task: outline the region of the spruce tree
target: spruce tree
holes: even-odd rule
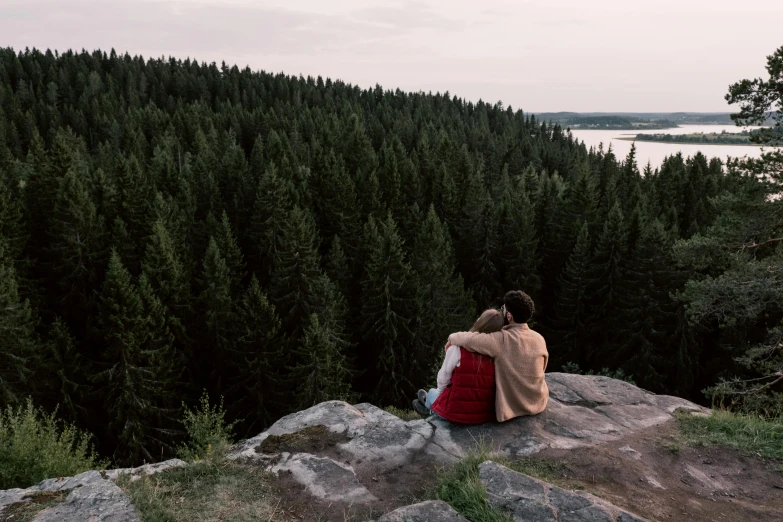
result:
[[[396,224],[391,216],[378,225],[372,215],[365,226],[364,246],[366,250],[364,274],[361,283],[362,288],[361,325],[362,339],[359,366],[368,369],[365,376],[372,385],[372,397],[375,402],[381,404],[401,403],[401,398],[410,394],[412,386],[407,377],[410,366],[414,363],[410,349],[411,334],[410,325],[414,303],[411,285],[411,269],[405,258],[402,242],[397,232]]]
[[[558,268],[560,264],[561,254],[558,238],[558,220],[561,214],[562,200],[562,195],[565,188],[561,178],[556,174],[550,176],[546,171],[539,176],[539,181],[535,196],[536,204],[536,236],[538,240],[538,250],[539,270],[542,280],[542,297],[539,301],[539,310],[544,311],[552,304],[552,295],[559,273]]]
[[[85,419],[88,413],[85,402],[85,398],[91,390],[90,383],[85,379],[92,369],[90,363],[83,357],[83,353],[77,345],[76,341],[70,333],[67,325],[61,318],[57,317],[50,328],[47,355],[41,369],[41,378],[46,384],[46,404],[52,407],[59,407],[58,412],[71,422]]]
[[[253,433],[270,424],[282,413],[281,405],[285,387],[281,378],[281,371],[286,358],[280,332],[280,323],[273,305],[269,302],[256,277],[252,276],[250,284],[236,305],[237,341],[231,349],[231,370],[235,378],[227,393],[229,400],[229,411],[236,419],[242,419],[244,430],[248,433]]]
[[[621,326],[620,307],[619,300],[623,290],[625,264],[627,259],[627,233],[620,205],[616,203],[610,211],[589,266],[590,290],[590,303],[592,319],[590,324],[591,338],[595,351],[588,357],[593,363],[615,350],[617,333]]]
[[[355,257],[360,239],[360,211],[361,207],[357,195],[355,185],[343,163],[336,158],[331,151],[326,159],[322,168],[322,175],[316,179],[317,193],[315,200],[315,210],[320,233],[323,238],[329,238],[339,235],[346,251],[351,258]]]
[[[342,241],[340,237],[335,235],[332,240],[326,259],[325,271],[327,276],[335,283],[344,295],[348,295],[353,286],[352,275],[348,265],[348,261],[344,250],[342,246]]]
[[[16,271],[12,261],[7,254],[7,245],[4,237],[0,236],[0,312],[0,372],[0,404],[6,406],[19,403],[30,391],[28,379],[32,376],[35,351],[34,322],[33,314],[28,301],[21,298],[18,292],[19,286]]]
[[[171,367],[176,361],[170,357],[170,340],[160,318],[161,311],[139,291],[115,250],[111,254],[100,299],[100,312],[98,322],[101,340],[104,347],[101,357],[102,370],[95,375],[106,412],[111,412],[106,421],[110,437],[117,442],[113,458],[119,462],[155,461],[159,456],[166,436],[170,435],[165,420],[170,412],[164,405],[169,398]]]
[[[193,369],[194,374],[204,377],[206,372],[212,393],[216,395],[222,394],[228,384],[225,370],[227,365],[226,356],[235,339],[235,330],[230,271],[216,241],[211,237],[203,261],[200,283],[201,290],[198,300],[198,307],[201,319],[200,323],[201,335],[199,340],[197,357],[194,361],[198,366]]]
[[[454,252],[448,231],[438,218],[432,205],[425,218],[413,247],[411,257],[412,276],[415,281],[416,295],[415,302],[417,311],[412,326],[415,332],[416,346],[412,353],[415,361],[411,374],[421,382],[432,377],[426,374],[437,359],[441,358],[443,344],[448,335],[455,331],[464,330],[469,323],[475,306],[465,289],[463,279],[456,272]]]
[[[348,171],[356,180],[360,173],[367,175],[375,170],[377,166],[377,157],[371,143],[364,126],[359,117],[355,114],[351,114],[346,125],[344,137],[342,141],[342,156],[345,160]]]
[[[162,219],[158,219],[153,225],[152,232],[148,238],[142,264],[142,273],[149,282],[164,307],[168,320],[168,327],[174,336],[176,348],[182,353],[191,354],[193,332],[188,329],[192,312],[192,299],[190,283],[190,274],[187,270],[183,261],[183,253],[176,245]]]
[[[284,330],[291,336],[291,341],[295,346],[301,337],[304,326],[314,310],[316,299],[313,293],[313,285],[317,277],[321,275],[317,248],[318,240],[313,221],[310,213],[296,206],[288,218],[280,238],[275,258],[270,293],[276,308],[279,310]]]
[[[312,314],[302,339],[295,353],[295,357],[298,362],[292,369],[293,379],[296,384],[294,395],[296,409],[300,410],[328,400],[350,400],[352,394],[350,390],[350,375],[346,368],[345,358],[334,341],[328,324],[322,324],[317,314]]]
[[[583,221],[571,254],[563,272],[559,278],[555,296],[555,319],[553,323],[552,357],[555,363],[572,362],[584,367],[590,339],[588,330],[590,317],[589,300],[589,275],[591,246],[588,223]]]
[[[617,324],[619,337],[625,341],[618,345],[616,352],[607,358],[610,365],[620,367],[645,389],[659,391],[663,389],[664,375],[675,367],[667,367],[672,361],[665,361],[665,351],[677,318],[675,305],[669,296],[673,289],[671,285],[676,279],[669,256],[668,237],[661,223],[654,219],[645,229],[637,247],[625,265],[623,286],[624,290],[618,297],[618,306],[621,320]]]
[[[487,306],[501,293],[498,263],[498,233],[499,215],[496,206],[476,174],[476,178],[467,194],[464,208],[460,215],[457,246],[458,258],[462,260],[461,270],[467,277],[467,282],[472,291],[474,299],[482,306]]]
[[[83,170],[69,169],[62,180],[55,202],[54,212],[49,230],[49,254],[52,264],[50,277],[55,277],[61,292],[61,306],[57,307],[66,319],[72,318],[83,326],[87,319],[83,315],[86,311],[88,301],[96,284],[97,267],[103,255],[103,218],[99,216],[84,182],[86,174]]]
[[[257,274],[262,284],[269,281],[271,274],[273,261],[278,255],[277,250],[280,243],[283,229],[288,220],[292,205],[290,198],[277,175],[275,165],[270,165],[264,173],[257,189],[253,212],[250,222],[249,236],[253,246],[253,253],[250,266],[251,270]]]
[[[137,274],[140,266],[140,250],[138,240],[146,234],[150,204],[152,202],[154,193],[143,168],[136,157],[132,155],[128,157],[120,157],[117,162],[116,171],[117,198],[115,211],[117,216],[121,218],[125,224],[129,233],[127,238],[131,243],[132,248],[127,248],[131,256],[124,261],[132,273]]]
[[[6,255],[18,263],[27,241],[27,232],[25,228],[25,215],[20,192],[16,187],[19,187],[19,181],[10,173],[6,173],[0,166],[0,237],[5,238],[6,248]]]
[[[242,253],[234,233],[227,213],[224,211],[219,222],[211,213],[207,219],[207,228],[209,229],[211,237],[214,238],[220,251],[226,262],[228,268],[232,286],[232,295],[236,295],[239,293],[242,281],[245,276],[245,265]]]
[[[536,235],[535,220],[535,209],[520,181],[517,188],[511,187],[502,195],[499,207],[498,228],[498,254],[499,276],[503,288],[520,289],[534,297],[538,296],[541,285],[537,264],[537,257],[538,239]]]

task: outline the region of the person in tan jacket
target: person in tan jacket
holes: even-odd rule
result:
[[[508,323],[501,331],[487,334],[475,332],[459,332],[451,334],[447,346],[456,345],[473,352],[483,354],[493,358],[495,363],[496,387],[496,419],[501,422],[520,416],[535,415],[543,411],[547,405],[549,393],[545,378],[545,372],[548,361],[548,353],[545,340],[542,336],[528,327],[527,323],[534,313],[534,303],[526,293],[519,291],[510,291],[504,297],[504,303],[501,311]]]

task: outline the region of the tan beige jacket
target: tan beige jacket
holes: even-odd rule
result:
[[[472,332],[460,332],[452,334],[449,338],[450,344],[463,347],[471,351],[493,357],[495,364],[496,388],[496,419],[501,422],[523,415],[535,415],[543,411],[547,405],[549,394],[544,376],[548,361],[548,353],[544,338],[525,324],[512,324],[505,327],[499,332],[488,334]]]

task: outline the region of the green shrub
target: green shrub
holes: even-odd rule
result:
[[[188,434],[189,441],[180,447],[178,453],[181,458],[188,461],[211,460],[220,460],[225,456],[233,441],[232,431],[237,422],[226,423],[222,397],[219,405],[211,407],[208,395],[205,390],[200,400],[200,408],[192,410],[183,403],[184,416],[182,421]]]
[[[53,412],[50,416],[33,406],[32,401],[28,400],[25,406],[21,406],[17,409],[9,407],[4,411],[0,410],[0,489],[19,487],[24,488],[35,484],[47,478],[62,476],[71,476],[92,469],[105,469],[106,462],[99,460],[90,445],[90,435],[57,421]]]

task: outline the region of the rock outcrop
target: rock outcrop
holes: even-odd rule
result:
[[[428,501],[399,508],[381,517],[377,522],[469,522],[443,501]]]
[[[509,457],[527,456],[548,448],[570,449],[618,440],[640,430],[669,421],[678,407],[700,413],[708,412],[704,408],[679,398],[652,394],[625,382],[603,377],[553,373],[547,375],[551,399],[545,412],[537,416],[478,426],[457,426],[435,417],[407,422],[370,404],[351,405],[340,401],[326,402],[282,418],[260,435],[237,444],[228,455],[231,459],[258,465],[283,478],[297,483],[314,501],[379,508],[388,504],[390,492],[409,478],[421,480],[422,473],[431,475],[434,467],[454,462],[482,443],[490,445],[497,454]],[[136,522],[137,517],[126,496],[113,482],[122,473],[129,473],[132,478],[183,465],[181,460],[137,468],[85,473],[68,479],[49,479],[30,489],[0,491],[0,517],[7,506],[27,500],[36,491],[70,491],[61,503],[38,513],[34,521],[63,520],[103,520]],[[555,520],[559,522],[586,520],[634,521],[639,519],[593,496],[563,490],[488,462],[481,469],[491,503],[515,513],[539,513],[541,517],[529,520]],[[464,519],[442,502],[426,502],[395,510],[380,519],[386,521],[460,521]]]
[[[0,518],[4,515],[5,510],[21,503],[30,503],[34,497],[43,493],[52,493],[61,492],[66,493],[62,502],[38,512],[31,522],[98,522],[102,521],[113,522],[138,522],[139,518],[128,497],[114,482],[122,474],[130,475],[130,480],[135,480],[144,475],[151,475],[172,468],[184,466],[185,462],[177,458],[159,463],[146,465],[140,467],[102,471],[88,471],[73,477],[47,479],[35,486],[25,489],[14,489],[0,492]]]
[[[488,503],[510,514],[515,521],[528,522],[642,522],[643,520],[597,497],[583,491],[568,491],[512,470],[491,461],[481,463],[479,470],[481,480],[486,486]]]

